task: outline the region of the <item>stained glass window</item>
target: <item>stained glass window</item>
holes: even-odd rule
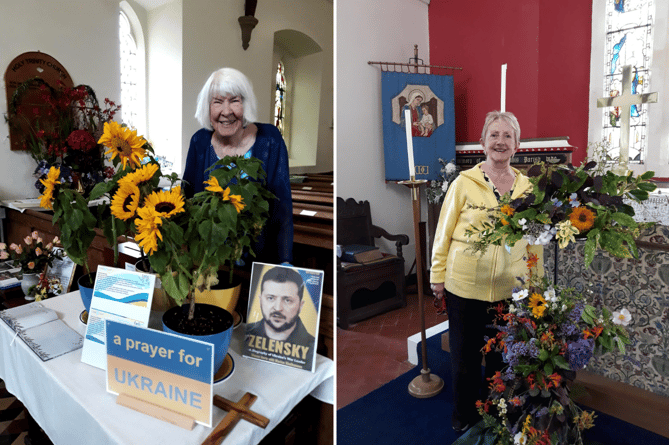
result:
[[[124,123],[130,127],[136,127],[138,114],[138,100],[139,92],[137,63],[138,65],[137,44],[132,34],[132,29],[129,20],[123,12],[120,12],[119,25],[120,51],[121,85],[121,103],[122,119]]]
[[[642,94],[650,92],[650,70],[652,55],[652,44],[654,5],[652,0],[606,0],[606,63],[604,69],[604,94],[613,97],[622,94],[622,66],[632,65],[632,77],[631,94]],[[644,163],[646,152],[648,120],[648,105],[636,105],[631,107],[630,125],[629,156],[630,163]],[[618,157],[620,146],[620,107],[610,107],[603,110],[603,139],[609,143],[613,157]]]
[[[275,125],[284,136],[285,121],[286,87],[286,82],[283,62],[282,64],[281,60],[278,64],[276,74],[275,112]]]

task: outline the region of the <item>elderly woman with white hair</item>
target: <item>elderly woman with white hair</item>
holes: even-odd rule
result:
[[[254,248],[256,256],[255,260],[275,264],[292,262],[293,231],[291,190],[290,186],[287,149],[281,134],[275,126],[256,122],[256,100],[250,80],[240,71],[230,68],[221,68],[211,74],[199,94],[195,116],[203,127],[192,136],[183,177],[185,193],[189,196],[204,190],[204,181],[208,180],[209,174],[207,169],[219,160],[227,156],[242,156],[246,158],[254,157],[262,161],[267,176],[265,185],[277,198],[270,203],[270,217]]]

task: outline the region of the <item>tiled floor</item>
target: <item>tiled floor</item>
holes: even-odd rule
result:
[[[352,325],[348,330],[337,328],[337,409],[341,408],[385,384],[414,367],[407,360],[407,338],[421,330],[419,298],[414,287],[408,288],[407,307],[385,313]],[[433,303],[433,296],[425,294],[423,299],[425,314],[426,329],[448,320],[445,315],[438,315]]]

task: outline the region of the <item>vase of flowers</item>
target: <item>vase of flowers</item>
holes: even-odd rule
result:
[[[637,223],[634,219],[634,209],[623,200],[628,199],[640,202],[646,200],[656,186],[651,180],[655,173],[650,171],[636,177],[631,173],[619,175],[609,171],[596,170],[597,162],[591,161],[577,168],[570,165],[547,165],[543,163],[533,165],[526,173],[533,185],[532,191],[520,198],[511,200],[508,194],[501,197],[499,206],[492,208],[481,207],[480,210],[488,213],[489,221],[466,230],[476,251],[484,251],[489,244],[504,244],[512,246],[523,237],[530,244],[547,244],[555,238],[560,248],[564,248],[578,238],[585,239],[585,263],[588,267],[593,259],[595,250],[600,248],[617,257],[639,257],[635,242],[642,229],[653,223]]]
[[[62,251],[53,247],[61,241],[56,236],[50,243],[45,243],[38,231],[34,231],[24,238],[22,244],[11,243],[8,247],[6,243],[0,243],[0,260],[11,259],[21,268],[21,272],[23,277],[21,286],[27,298],[30,294],[30,289],[38,283],[40,276],[45,273],[48,268],[53,265],[54,260],[63,258]]]
[[[54,223],[58,222],[62,232],[62,242],[65,250],[71,249],[73,259],[83,260],[92,239],[94,227],[100,227],[105,233],[110,244],[117,251],[119,237],[125,235],[135,240],[148,260],[152,271],[159,275],[162,287],[178,306],[185,305],[188,310],[180,312],[186,320],[179,325],[194,332],[201,332],[199,323],[212,324],[206,321],[198,320],[194,297],[196,288],[201,292],[216,284],[219,270],[225,265],[231,277],[236,263],[245,255],[253,255],[252,245],[260,234],[269,214],[269,200],[274,196],[262,185],[265,175],[260,160],[254,158],[226,157],[216,163],[204,191],[188,199],[183,195],[177,174],[166,176],[170,184],[164,189],[157,187],[162,175],[159,163],[154,159],[152,146],[135,131],[114,122],[107,122],[98,142],[104,145],[117,172],[108,180],[97,184],[86,198],[58,180],[59,174],[56,167],[52,167],[44,181],[45,190],[42,196],[42,206],[54,209]],[[97,216],[88,209],[87,199],[97,199],[102,197],[108,198],[109,204],[98,206]]]
[[[34,175],[37,179],[34,186],[42,193],[44,189],[42,182],[52,166],[59,167],[61,183],[70,182],[74,188],[85,194],[89,193],[96,184],[111,176],[114,171],[104,165],[103,146],[98,143],[104,123],[111,121],[121,106],[106,98],[101,107],[92,88],[86,85],[67,88],[60,82],[55,89],[39,77],[27,80],[18,86],[9,102],[6,120],[10,127],[20,129],[21,143],[37,163]],[[42,105],[28,108],[22,104],[22,99],[30,90],[37,91]]]

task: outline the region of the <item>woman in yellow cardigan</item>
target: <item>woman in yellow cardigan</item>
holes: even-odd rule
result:
[[[517,277],[526,276],[527,241],[521,240],[510,249],[505,246],[489,246],[484,254],[474,253],[465,231],[487,219],[487,212],[469,206],[495,207],[502,195],[510,193],[512,198],[521,197],[533,187],[527,177],[510,165],[511,159],[519,147],[520,127],[513,113],[493,111],[487,114],[480,141],[486,157],[485,161],[461,173],[449,188],[441,210],[439,221],[435,234],[430,281],[434,297],[447,299],[454,407],[451,426],[458,432],[464,432],[479,420],[475,405],[477,400],[486,398],[487,384],[481,377],[482,348],[485,343],[484,336],[495,336],[496,331],[490,327],[495,314],[490,310],[498,302],[510,298],[514,287],[520,286]],[[489,377],[504,367],[499,353],[488,353],[486,357],[485,377]],[[538,269],[542,268],[542,246],[531,246],[529,250],[539,255]]]

